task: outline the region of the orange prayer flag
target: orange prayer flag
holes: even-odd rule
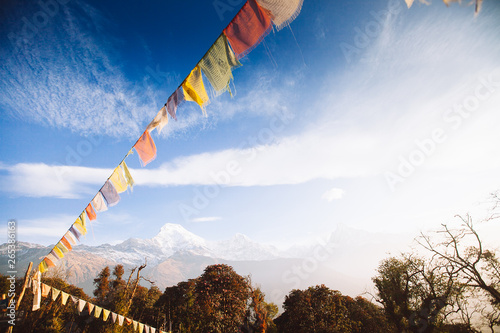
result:
[[[90,202],[85,209],[88,217],[91,221],[96,219],[96,213],[91,204]]]
[[[61,243],[70,251],[72,250],[72,247],[69,241],[64,237],[61,239]]]
[[[224,30],[225,34],[238,58],[241,58],[247,54],[262,41],[265,36],[271,31],[272,27],[271,19],[267,11],[262,9],[255,0],[248,0],[240,11]]]
[[[156,158],[156,147],[154,142],[150,135],[149,131],[146,130],[141,137],[134,146],[138,154],[141,161],[142,166],[146,166],[149,163]]]
[[[48,267],[54,267],[56,266],[51,260],[46,257],[45,256],[44,260],[46,263]]]

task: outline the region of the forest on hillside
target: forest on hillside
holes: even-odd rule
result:
[[[287,333],[318,332],[324,333],[345,332],[493,332],[500,327],[500,263],[497,250],[485,246],[476,226],[498,222],[496,213],[475,224],[471,216],[457,217],[461,223],[456,229],[444,224],[436,233],[417,237],[419,248],[411,252],[388,257],[381,261],[373,278],[374,292],[353,298],[324,285],[316,285],[303,290],[291,290],[285,299],[280,312],[278,305],[267,301],[259,286],[253,284],[250,276],[239,276],[231,266],[220,264],[208,266],[199,277],[181,282],[162,291],[140,274],[145,264],[126,273],[122,265],[104,268],[95,278],[93,296],[86,295],[81,288],[66,283],[64,277],[43,277],[40,282],[43,288],[40,308],[34,311],[36,280],[32,280],[16,314],[14,332],[165,332],[199,333],[204,332],[224,333],[277,332]],[[2,330],[8,330],[7,304],[10,300],[3,298],[2,303]],[[8,294],[10,281],[3,274],[0,278],[0,294]],[[23,279],[17,279],[15,291],[22,290]],[[150,288],[142,287],[141,282],[150,283]],[[499,201],[495,195],[495,208]]]

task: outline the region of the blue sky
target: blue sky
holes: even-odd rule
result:
[[[467,212],[485,212],[482,204],[500,185],[498,143],[500,90],[500,43],[497,20],[500,8],[495,1],[484,1],[482,12],[475,18],[472,7],[455,5],[448,7],[438,0],[427,6],[417,3],[409,10],[403,1],[305,1],[302,12],[289,28],[273,32],[242,61],[243,66],[234,71],[234,95],[211,96],[206,119],[194,102],[181,105],[176,123],[172,119],[161,134],[152,133],[158,149],[157,159],[142,169],[135,154],[125,159],[137,183],[132,193],[123,193],[120,204],[99,215],[84,243],[89,244],[113,243],[130,237],[151,238],[166,223],[176,223],[210,240],[226,239],[239,231],[260,242],[286,246],[332,232],[339,223],[363,230],[417,234]],[[45,244],[56,243],[106,180],[166,100],[187,75],[241,7],[244,1],[148,1],[146,5],[133,2],[63,0],[55,2],[8,1],[2,9],[0,24],[0,127],[0,220],[17,219],[19,240]],[[0,242],[6,241],[6,228],[0,228]],[[223,2],[225,11],[215,9]]]

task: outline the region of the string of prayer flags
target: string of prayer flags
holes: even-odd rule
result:
[[[64,293],[66,292],[61,291],[61,301],[62,305],[66,305],[69,295],[70,294]]]
[[[248,0],[240,11],[224,30],[224,32],[232,48],[239,59],[246,55],[257,46],[272,29],[271,19],[265,10],[263,10],[255,0]]]
[[[232,78],[233,80],[232,69],[241,66],[241,64],[236,57],[234,53],[229,46],[225,35],[222,33],[202,59],[199,64],[200,67],[207,78],[213,87],[217,95],[229,89],[229,83]]]
[[[167,110],[165,105],[164,105],[157,114],[154,118],[148,125],[146,129],[146,130],[151,132],[155,127],[158,131],[158,133],[160,133],[164,126],[168,124],[168,115]]]
[[[176,112],[177,108],[184,100],[184,96],[183,89],[180,87],[176,89],[176,90],[168,99],[166,105],[167,111],[174,120],[177,120],[176,116]]]
[[[273,23],[278,31],[284,27],[290,24],[299,14],[301,10],[303,4],[303,0],[257,0],[257,1],[261,7],[269,12]]]
[[[99,212],[105,211],[108,209],[101,192],[98,192],[95,196],[92,201],[92,205],[94,206],[96,211]]]
[[[118,193],[112,183],[108,180],[107,180],[103,186],[100,191],[102,195],[106,201],[108,207],[111,207],[115,205],[120,201],[120,197]]]
[[[92,221],[96,219],[96,213],[94,209],[91,204],[90,202],[85,209],[85,210],[90,221]]]
[[[141,137],[134,146],[139,156],[142,166],[146,166],[149,163],[156,158],[156,147],[154,142],[150,135],[149,131],[146,130]]]
[[[114,187],[118,193],[122,193],[126,191],[128,186],[125,178],[123,175],[122,168],[119,166],[114,169],[114,170],[111,176],[110,175],[110,180],[114,186]]]
[[[134,183],[135,183],[125,162],[126,161],[122,161],[120,164],[121,168],[122,167],[127,184],[130,188],[132,191],[133,187]]]
[[[186,101],[193,101],[197,103],[200,107],[204,115],[206,115],[206,110],[205,112],[204,106],[209,102],[209,98],[205,89],[201,72],[200,66],[198,64],[191,72],[182,85],[184,92],[184,97]]]

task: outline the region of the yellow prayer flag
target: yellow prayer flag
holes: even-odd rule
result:
[[[52,250],[52,252],[56,254],[56,256],[60,259],[64,257],[64,253],[57,247],[57,244]]]
[[[184,92],[185,100],[189,101],[193,101],[197,103],[201,108],[204,114],[206,114],[204,109],[204,105],[209,102],[209,98],[205,89],[201,73],[201,68],[197,65],[191,72],[182,85]]]
[[[127,165],[126,164],[124,160],[120,165],[123,169],[124,175],[127,183],[131,190],[132,190],[134,183],[134,181],[131,175]]]
[[[114,169],[114,170],[110,178],[111,181],[117,192],[120,193],[126,191],[127,187],[127,182],[124,176],[123,175],[122,170],[119,166]]]
[[[81,233],[79,234],[86,235],[87,233],[87,232],[86,228],[82,222],[81,217],[81,216],[74,222],[73,226]]]
[[[46,269],[45,267],[42,263],[44,262],[42,261],[38,266],[38,270],[42,273],[46,272],[47,271],[47,267]]]
[[[104,310],[101,307],[97,306],[95,306],[94,315],[95,318],[99,318],[102,310]]]
[[[57,288],[52,288],[52,300],[55,301],[56,301],[57,298],[60,293],[60,290],[56,289]]]
[[[56,245],[57,248],[61,250],[62,254],[63,252],[64,254],[69,252],[69,249],[66,248],[63,243],[59,242]]]
[[[61,301],[62,305],[66,305],[67,300],[69,296],[70,295],[62,291],[61,292]]]

